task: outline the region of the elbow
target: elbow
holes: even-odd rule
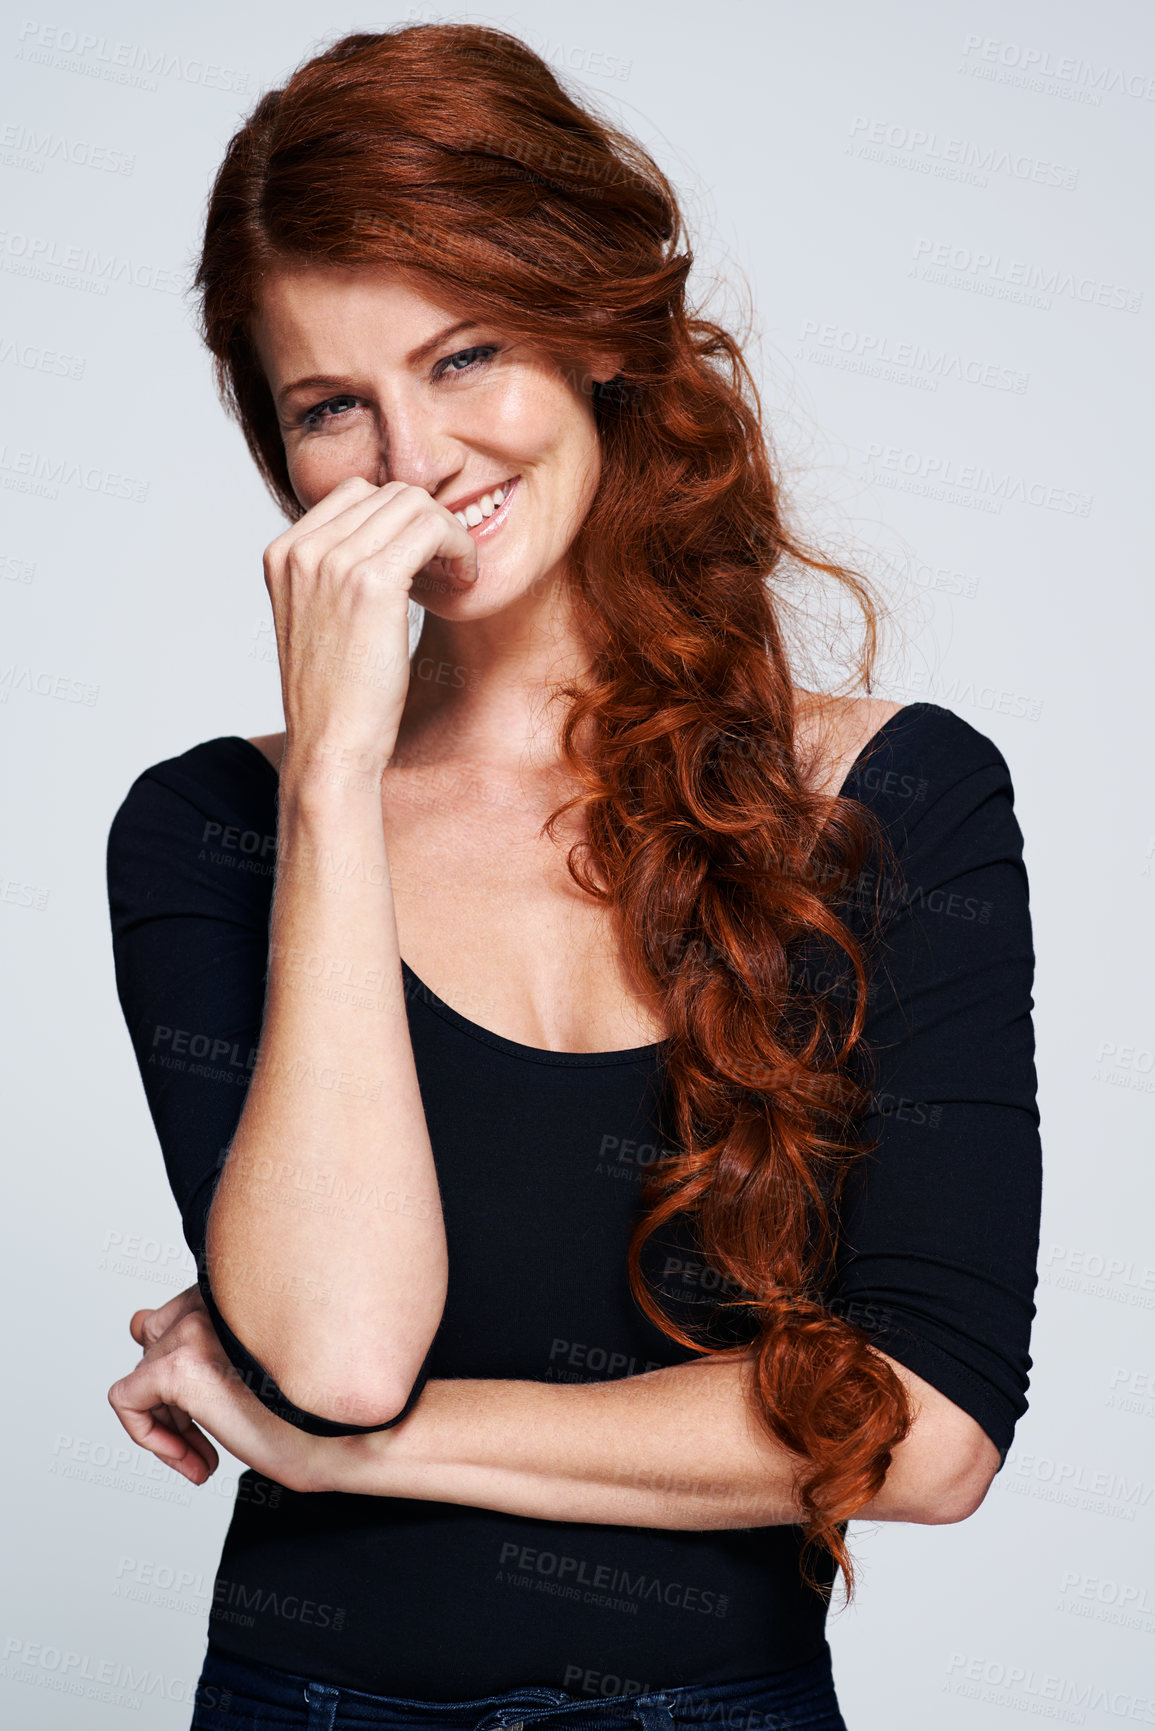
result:
[[[995,1445],[984,1435],[963,1456],[952,1461],[950,1470],[942,1475],[929,1494],[920,1499],[920,1512],[914,1517],[917,1523],[930,1525],[955,1524],[970,1518],[982,1504],[998,1469],[999,1459]]]
[[[258,1360],[222,1314],[206,1274],[201,1274],[201,1292],[223,1349],[249,1390],[275,1415],[314,1435],[352,1434],[366,1428],[383,1428],[399,1421],[424,1385],[431,1340],[420,1337],[394,1356],[393,1362],[369,1375],[365,1369],[381,1355],[376,1341],[357,1351],[347,1340],[342,1353],[291,1350],[283,1332]]]
[[[353,1431],[362,1428],[384,1428],[402,1420],[420,1393],[426,1380],[432,1345],[441,1321],[438,1315],[431,1333],[428,1318],[405,1318],[398,1337],[386,1341],[376,1329],[355,1336],[346,1330],[340,1337],[340,1349],[336,1351],[297,1341],[279,1363],[277,1382],[284,1398],[315,1419]]]
[[[871,1515],[898,1521],[930,1525],[953,1524],[970,1518],[982,1504],[1000,1464],[999,1450],[976,1419],[932,1385],[889,1356],[882,1354],[902,1382],[916,1409],[910,1433],[895,1449],[883,1493],[868,1506]]]
[[[376,1338],[359,1346],[349,1341],[340,1356],[297,1351],[278,1364],[277,1386],[283,1398],[305,1416],[331,1428],[325,1434],[348,1434],[364,1428],[387,1428],[404,1418],[425,1386],[434,1336],[409,1333],[386,1354]]]
[[[408,1381],[382,1381],[376,1384],[361,1383],[354,1386],[334,1380],[330,1375],[318,1376],[313,1370],[290,1370],[278,1379],[277,1385],[285,1399],[305,1414],[333,1425],[349,1427],[350,1431],[368,1427],[385,1427],[398,1421],[418,1391],[419,1374]]]

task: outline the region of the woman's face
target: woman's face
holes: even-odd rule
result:
[[[277,273],[266,279],[251,330],[275,403],[294,493],[307,511],[347,476],[360,476],[377,486],[396,479],[422,488],[451,511],[462,511],[478,548],[479,582],[460,594],[436,585],[415,587],[414,599],[440,616],[464,619],[491,616],[526,594],[542,596],[565,571],[565,555],[593,499],[601,466],[589,380],[552,362],[548,356],[382,269],[319,267]]]

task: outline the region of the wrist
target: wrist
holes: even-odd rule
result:
[[[391,761],[393,739],[385,739],[370,747],[324,739],[301,741],[288,739],[279,769],[282,800],[287,796],[310,801],[325,801],[356,793],[379,795],[382,776]]]
[[[371,1487],[365,1444],[372,1440],[369,1435],[354,1435],[345,1437],[317,1439],[309,1474],[308,1490],[314,1494],[369,1494]]]
[[[403,1421],[387,1429],[331,1439],[320,1439],[311,1474],[311,1489],[345,1494],[408,1497],[419,1496],[422,1472],[432,1465],[425,1457],[421,1444],[428,1425],[419,1421],[422,1403],[432,1385],[428,1383],[422,1397]]]

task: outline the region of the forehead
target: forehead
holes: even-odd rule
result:
[[[363,359],[401,358],[444,328],[470,316],[467,308],[437,292],[433,285],[385,266],[313,266],[275,270],[262,279],[250,324],[252,338],[267,376],[275,383],[303,365],[322,372],[332,365],[348,367]]]

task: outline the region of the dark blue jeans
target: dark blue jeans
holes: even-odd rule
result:
[[[733,1683],[672,1688],[645,1695],[579,1697],[557,1688],[527,1686],[499,1695],[459,1702],[426,1702],[353,1691],[229,1656],[210,1644],[198,1685],[190,1731],[436,1731],[602,1731],[677,1731],[699,1725],[702,1731],[846,1731],[834,1690],[829,1647],[814,1661],[761,1678]]]

